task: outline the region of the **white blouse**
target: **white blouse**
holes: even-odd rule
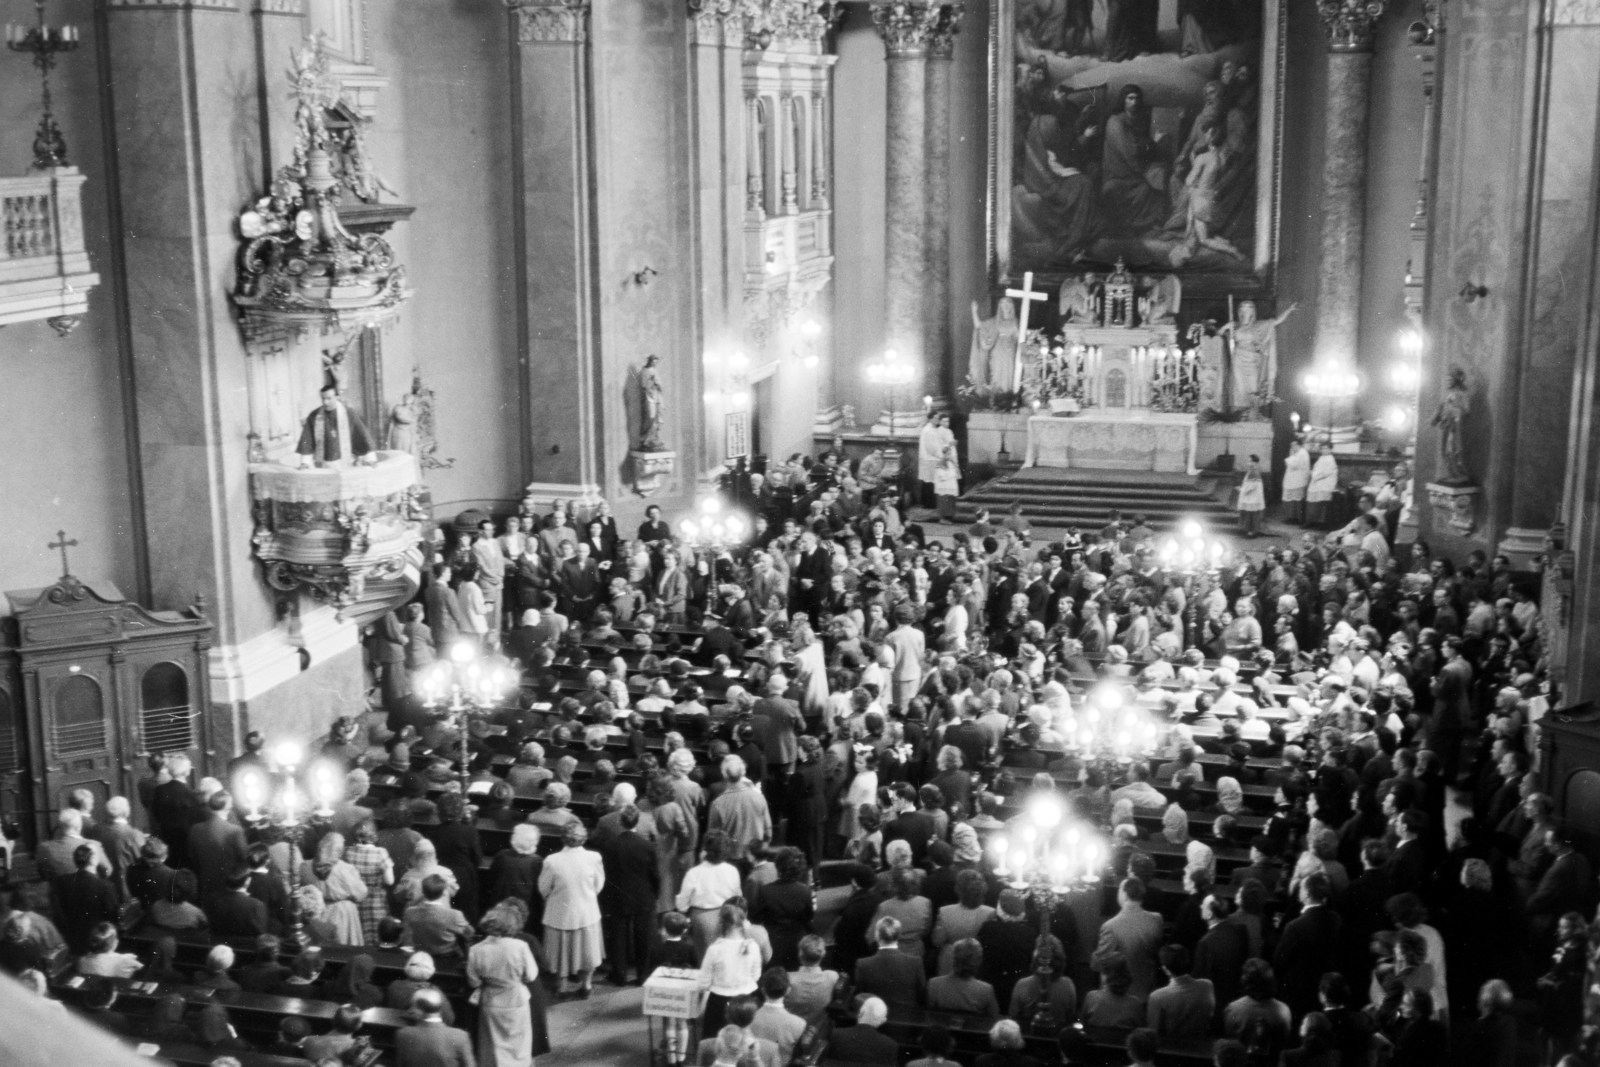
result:
[[[762,970],[762,955],[759,945],[754,940],[742,938],[720,938],[710,945],[702,962],[698,984],[713,993],[726,997],[747,995],[756,991]]]
[[[728,898],[742,895],[742,886],[737,868],[731,864],[726,862],[713,865],[699,863],[689,869],[685,874],[675,902],[678,909],[685,912],[695,909],[719,908]]]

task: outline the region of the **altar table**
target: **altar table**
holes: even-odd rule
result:
[[[1024,467],[1040,466],[1089,470],[1134,471],[1198,474],[1195,462],[1197,443],[1197,417],[1191,413],[1163,413],[1137,409],[1123,412],[1096,410],[1066,417],[1041,415],[1028,418],[1028,442]]]

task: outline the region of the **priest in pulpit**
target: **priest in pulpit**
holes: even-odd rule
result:
[[[347,467],[355,463],[369,463],[377,461],[371,437],[360,417],[343,402],[337,386],[329,385],[320,390],[322,404],[306,417],[296,451],[300,458],[300,466],[333,467]]]

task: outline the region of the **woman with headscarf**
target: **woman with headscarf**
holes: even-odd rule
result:
[[[377,1007],[384,1002],[383,990],[371,981],[376,968],[376,960],[365,952],[352,957],[327,987],[328,994],[339,1002],[355,1004],[363,1009]]]
[[[210,1004],[199,1013],[195,1028],[197,1043],[213,1054],[254,1051],[251,1046],[239,1038],[231,1023],[227,1010],[221,1004]]]
[[[1111,827],[1114,833],[1117,827],[1125,825],[1132,827],[1136,827],[1134,808],[1133,802],[1126,797],[1113,802],[1111,816]]]
[[[218,945],[211,948],[206,958],[204,972],[192,979],[194,985],[223,992],[239,991],[242,987],[230,978],[228,973],[237,961],[233,948],[227,945]]]
[[[360,946],[365,943],[359,904],[368,894],[368,887],[355,867],[344,860],[345,844],[342,835],[330,832],[319,841],[316,860],[303,861],[300,870],[301,886],[315,886],[320,892],[326,907],[325,919],[335,930],[335,943]]]
[[[1162,814],[1162,829],[1152,834],[1152,840],[1162,840],[1171,845],[1187,846],[1190,842],[1188,813],[1177,803],[1171,803]]]
[[[484,857],[478,830],[468,819],[465,801],[459,794],[445,794],[438,802],[440,824],[433,836],[439,863],[453,873],[460,888],[452,902],[471,924],[476,922],[480,913],[478,872]]]
[[[533,1033],[528,1009],[529,997],[527,985],[537,979],[538,968],[528,945],[516,936],[519,924],[510,909],[495,907],[486,915],[480,925],[485,938],[469,950],[466,967],[466,979],[476,991],[474,998],[480,1008],[476,1042],[478,1062],[482,1067],[529,1067],[532,1062]]]
[[[539,879],[539,889],[545,900],[545,942],[561,993],[575,992],[580,999],[587,999],[591,991],[591,975],[604,957],[598,895],[606,882],[600,853],[584,849],[588,832],[581,822],[568,824],[562,831],[563,851],[546,858]]]
[[[1241,813],[1244,805],[1244,793],[1239,781],[1232,777],[1221,777],[1217,783],[1217,800],[1213,810],[1217,813],[1237,816]]]
[[[954,866],[960,869],[976,869],[983,856],[977,830],[967,823],[963,821],[953,823],[950,828],[950,842],[953,852]]]
[[[450,901],[460,889],[453,872],[439,864],[436,847],[431,840],[424,838],[415,844],[409,869],[401,876],[393,890],[395,909],[396,913],[403,913],[405,908],[423,901],[422,882],[430,875],[437,874],[444,878],[447,884],[444,900]]]
[[[1197,840],[1190,840],[1186,847],[1186,869],[1204,869],[1209,877],[1214,881],[1216,876],[1216,860],[1214,851],[1209,845]]]
[[[378,945],[378,924],[388,913],[387,890],[395,881],[395,865],[388,852],[377,844],[377,831],[374,821],[364,821],[353,833],[354,843],[345,849],[343,858],[361,877],[367,888],[367,895],[358,902],[363,934],[363,944]]]
[[[297,897],[307,939],[313,946],[340,944],[338,928],[327,919],[327,906],[321,889],[314,883],[299,886]]]
[[[418,951],[409,956],[404,967],[404,978],[390,982],[386,988],[385,1003],[388,1008],[404,1011],[409,1009],[412,995],[420,989],[429,989],[441,992],[443,1007],[441,1017],[446,1025],[453,1025],[455,1021],[454,1012],[449,1000],[432,982],[435,972],[435,963],[430,953]]]

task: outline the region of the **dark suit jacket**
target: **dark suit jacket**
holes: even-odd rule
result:
[[[925,1001],[926,977],[922,959],[892,948],[887,950],[880,949],[872,955],[858,960],[855,967],[856,992],[876,995],[887,1004],[920,1007]]]
[[[470,1038],[464,1031],[438,1023],[422,1023],[397,1030],[395,1034],[396,1059],[397,1067],[475,1067],[476,1063]]]
[[[451,640],[467,629],[468,625],[453,590],[447,586],[430,579],[423,593],[424,619],[432,634],[436,647],[442,648]]]
[[[905,840],[911,845],[914,866],[925,867],[927,853],[936,825],[932,816],[916,810],[903,812],[883,827],[882,841],[886,847],[892,840]]]
[[[877,896],[870,889],[854,891],[844,904],[834,929],[836,963],[845,974],[853,974],[856,961],[870,955],[873,950],[867,939],[869,929],[878,904]]]
[[[1555,917],[1572,910],[1586,913],[1589,909],[1592,879],[1589,861],[1580,853],[1573,851],[1555,859],[1528,900],[1527,911],[1532,915],[1547,914]]]
[[[1319,1007],[1318,986],[1324,973],[1340,968],[1342,920],[1327,904],[1310,908],[1284,927],[1272,963],[1278,979],[1281,998],[1298,1017]]]
[[[1423,895],[1426,880],[1427,866],[1424,844],[1419,840],[1402,842],[1395,850],[1386,867],[1391,894],[1410,892]]]
[[[191,827],[188,834],[188,855],[190,868],[197,874],[201,900],[205,900],[210,895],[226,891],[226,877],[229,870],[246,863],[249,843],[242,828],[213,814]]]
[[[213,936],[217,938],[236,937],[251,937],[269,932],[269,918],[266,904],[247,893],[228,891],[215,894],[204,901],[203,908],[210,922]]]
[[[605,883],[600,895],[601,906],[611,914],[636,916],[653,914],[660,888],[660,878],[655,845],[633,830],[626,830],[599,846],[605,873]]]
[[[55,884],[56,900],[61,919],[61,932],[73,955],[81,955],[89,951],[89,937],[96,925],[103,922],[116,922],[118,915],[118,905],[115,891],[110,881],[87,870],[79,870],[59,878]]]
[[[267,910],[269,932],[280,936],[285,932],[290,922],[289,898],[287,890],[280,879],[270,871],[252,873],[248,888],[249,895],[263,903]]]
[[[184,781],[173,780],[156,787],[152,798],[151,811],[154,834],[169,846],[169,863],[174,867],[187,866],[188,831],[197,819],[198,797]]]
[[[1192,973],[1196,978],[1204,978],[1212,981],[1219,1010],[1241,995],[1241,974],[1243,966],[1250,956],[1249,934],[1245,927],[1233,921],[1224,921],[1209,929],[1200,940],[1195,949]]]
[[[833,1031],[827,1046],[828,1059],[852,1063],[894,1065],[897,1061],[898,1045],[894,1039],[872,1027],[856,1025]]]

